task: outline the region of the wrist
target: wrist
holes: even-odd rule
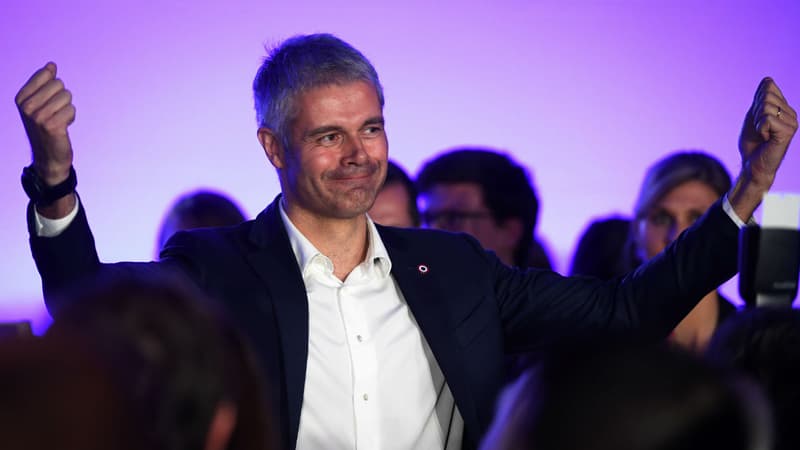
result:
[[[758,191],[762,195],[769,190],[774,181],[775,173],[767,174],[752,163],[751,161],[745,161],[739,174],[737,181],[741,181],[742,184],[741,189],[746,189],[752,191]]]
[[[760,204],[765,194],[771,185],[771,180],[765,180],[761,177],[755,176],[749,167],[744,166],[728,194],[728,199],[735,213],[745,222],[751,218],[755,210]]]
[[[77,197],[75,193],[72,193],[60,198],[52,203],[45,206],[36,205],[36,211],[42,216],[49,219],[60,219],[67,216],[75,207],[77,201]]]
[[[39,209],[46,208],[56,203],[63,205],[67,203],[74,202],[74,198],[64,198],[73,196],[77,183],[77,178],[73,166],[69,166],[66,177],[55,184],[51,184],[45,179],[41,175],[34,164],[24,168],[22,172],[21,180],[23,188],[28,197]],[[60,202],[63,198],[64,202]]]

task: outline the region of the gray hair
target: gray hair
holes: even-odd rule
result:
[[[724,166],[715,157],[700,151],[680,151],[660,160],[648,169],[641,187],[634,209],[634,219],[640,219],[646,216],[653,205],[659,201],[673,189],[682,184],[689,181],[699,181],[705,183],[720,197],[731,189],[731,178]]]
[[[374,86],[382,109],[384,102],[383,91],[376,70],[365,56],[349,44],[330,34],[296,35],[269,51],[258,71],[253,83],[254,100],[257,120],[260,127],[268,128],[274,132],[284,147],[288,146],[290,136],[289,127],[297,112],[295,102],[297,95],[311,89],[333,84],[341,84],[358,81],[365,81]]]

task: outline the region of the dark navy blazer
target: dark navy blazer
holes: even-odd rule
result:
[[[442,370],[465,423],[464,448],[475,448],[492,419],[495,401],[505,379],[504,354],[535,350],[559,338],[608,330],[638,332],[644,339],[663,339],[691,309],[695,303],[735,273],[738,229],[718,203],[661,254],[626,277],[606,282],[588,278],[568,278],[549,271],[530,269],[525,271],[507,267],[469,236],[432,230],[402,229],[377,226],[392,263],[392,273]],[[58,292],[70,283],[102,270],[161,270],[172,267],[188,274],[206,292],[222,301],[232,318],[250,338],[270,382],[273,405],[280,421],[283,443],[293,449],[297,437],[304,387],[308,345],[308,304],[302,277],[280,216],[277,199],[253,220],[234,227],[179,232],[167,244],[160,263],[100,264],[83,207],[74,222],[57,238],[40,238],[31,233],[32,252],[41,275],[48,309],[56,316],[61,305]],[[32,207],[27,217],[32,231]]]

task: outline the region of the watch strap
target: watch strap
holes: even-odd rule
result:
[[[37,206],[49,206],[57,200],[74,192],[77,185],[77,179],[74,167],[70,166],[69,176],[59,184],[52,186],[47,185],[35,169],[32,164],[22,169],[21,182],[24,190],[31,201]]]

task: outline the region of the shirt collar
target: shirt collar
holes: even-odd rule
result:
[[[297,229],[288,216],[281,201],[279,210],[283,223],[288,235],[289,241],[298,264],[304,277],[309,266],[315,258],[320,257],[325,261],[331,271],[333,270],[332,263],[328,257],[323,254]],[[373,221],[367,215],[368,247],[366,258],[362,264],[366,264],[367,268],[374,267],[383,278],[390,273],[392,265],[387,251]],[[367,264],[370,261],[372,265]]]

